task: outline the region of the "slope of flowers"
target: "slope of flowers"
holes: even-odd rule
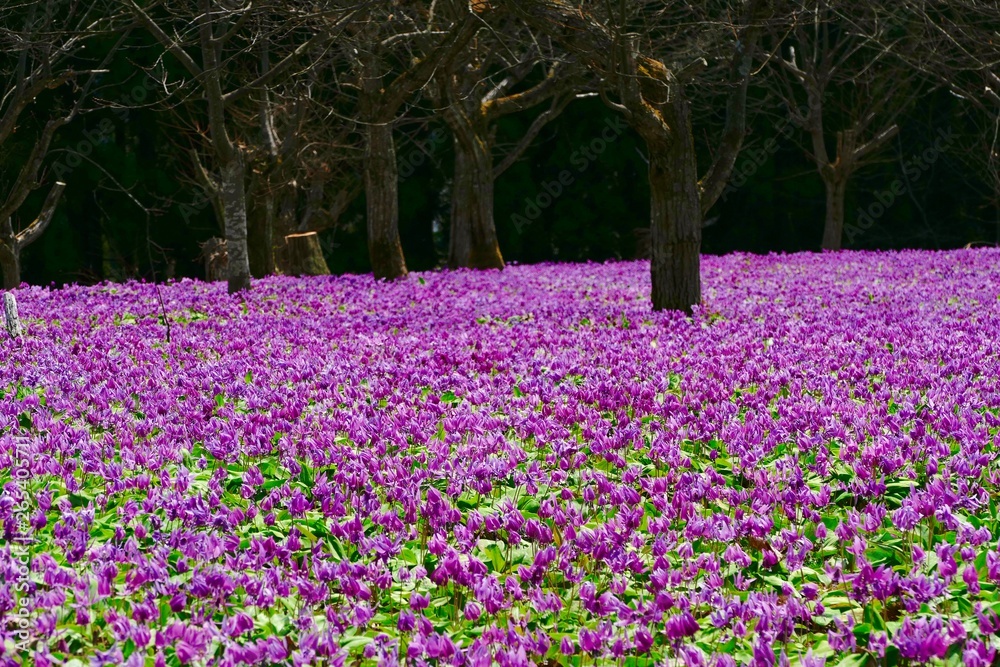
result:
[[[17,292],[28,334],[21,342],[0,339],[0,664],[143,665],[527,665],[849,666],[943,662],[983,667],[993,662],[1000,624],[1000,521],[997,513],[1000,394],[1000,251],[707,257],[704,306],[691,318],[648,310],[648,263],[512,267],[501,273],[428,273],[391,285],[363,277],[263,280],[243,299],[228,298],[223,285],[184,281],[160,288],[171,325],[168,343],[154,287],[142,283]]]

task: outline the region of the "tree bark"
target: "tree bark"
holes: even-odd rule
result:
[[[24,229],[15,234],[9,213],[0,226],[0,268],[2,268],[4,289],[15,289],[21,284],[21,268],[20,255],[23,249],[38,239],[51,223],[54,213],[65,187],[65,183],[56,182],[48,195],[38,216]]]
[[[429,49],[426,54],[388,83],[382,81],[387,69],[380,53],[369,49],[359,55],[361,81],[359,106],[361,118],[367,125],[367,144],[364,162],[365,189],[367,201],[367,224],[369,256],[376,279],[395,279],[404,277],[408,274],[398,229],[398,172],[393,134],[393,125],[402,106],[416,92],[425,86],[437,70],[457,56],[482,26],[480,19],[471,13],[465,13],[464,18],[456,24]],[[376,42],[369,47],[381,48]]]
[[[273,274],[275,270],[274,236],[275,228],[276,204],[269,177],[264,176],[256,180],[251,188],[252,196],[249,203],[248,214],[248,249],[250,273],[253,277],[258,278]]]
[[[453,183],[448,264],[450,268],[503,269],[505,265],[499,246],[494,219],[494,173],[491,143],[488,137],[482,136],[470,122],[465,128],[453,127],[455,139],[455,171]]]
[[[19,286],[21,281],[20,274],[21,270],[19,254],[5,242],[0,241],[0,267],[3,273],[3,289],[8,290],[15,289]]]
[[[279,192],[273,236],[274,240],[283,239],[296,231],[298,225],[297,214],[297,194],[294,187],[286,186]],[[287,252],[287,244],[283,242],[275,242],[274,262],[277,273],[289,275],[289,266]]]
[[[697,161],[691,125],[690,111],[685,101],[677,100],[671,104],[673,116],[668,125],[675,129],[671,135],[665,127],[657,136],[645,136],[649,157],[649,180],[651,191],[651,224],[650,231],[652,300],[653,310],[680,310],[690,314],[693,306],[701,302],[700,269],[701,230],[703,221],[701,195],[699,190]]]
[[[827,250],[840,250],[842,246],[845,212],[845,206],[847,178],[823,178],[826,189],[826,207],[822,249]]]
[[[728,95],[726,123],[714,161],[704,179],[699,179],[688,105],[682,90],[707,63],[703,58],[696,60],[697,66],[675,71],[662,62],[640,53],[640,33],[614,34],[608,24],[562,0],[494,0],[542,33],[548,34],[608,84],[602,95],[607,104],[625,115],[631,127],[645,140],[649,157],[649,179],[651,190],[651,255],[652,305],[655,310],[677,309],[690,313],[694,305],[700,303],[700,249],[703,215],[722,193],[742,144],[745,130],[746,89],[760,30],[755,24],[769,9],[766,0],[751,0],[746,6],[744,26],[740,29],[730,64],[729,78],[734,87]],[[613,102],[606,94],[608,90],[616,90],[620,102]]]
[[[241,149],[233,147],[230,158],[221,164],[219,183],[219,195],[223,209],[226,240],[226,249],[228,257],[228,292],[232,294],[250,288],[250,271],[247,240],[247,210],[244,177],[244,161]]]
[[[228,258],[225,239],[217,237],[213,237],[200,244],[201,252],[201,257],[205,263],[205,280],[208,282],[216,282],[226,279],[228,272]]]
[[[288,275],[329,275],[330,271],[324,257],[318,234],[314,231],[304,233],[292,234],[285,237],[285,253],[288,259]]]
[[[20,338],[23,334],[23,327],[19,317],[16,299],[13,293],[7,291],[3,296],[4,316],[5,326],[9,334],[12,338]]]
[[[367,204],[367,229],[369,253],[374,275],[377,279],[395,279],[404,277],[408,274],[398,229],[398,173],[392,123],[369,124],[367,148],[365,159],[365,185]]]

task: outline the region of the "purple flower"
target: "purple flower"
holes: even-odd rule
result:
[[[437,633],[433,633],[427,640],[425,649],[428,656],[435,659],[449,659],[455,652],[455,647],[451,639],[444,635]]]
[[[588,628],[581,628],[579,632],[578,642],[581,649],[585,652],[593,654],[597,653],[601,648],[603,643],[599,633]]]
[[[965,667],[988,667],[993,664],[996,657],[996,649],[980,640],[974,639],[970,639],[965,644],[963,652],[963,660]]]
[[[905,618],[902,625],[893,638],[893,643],[899,649],[901,657],[920,662],[927,662],[933,658],[943,658],[949,646],[941,619],[937,618],[928,619],[922,618],[917,619]]]
[[[822,657],[814,656],[811,647],[805,655],[801,657],[801,663],[802,667],[825,667],[826,658]]]
[[[749,567],[752,561],[748,554],[737,544],[731,544],[725,551],[723,554],[723,559],[727,562],[736,565],[741,568]]]
[[[700,628],[699,624],[690,612],[685,611],[679,614],[669,617],[666,622],[666,635],[671,641],[695,635]]]
[[[980,593],[980,587],[978,573],[974,565],[970,564],[964,568],[962,576],[963,580],[967,586],[970,594],[974,595]]]
[[[775,655],[770,642],[761,636],[752,646],[753,664],[757,667],[774,667],[775,663]]]
[[[649,652],[654,643],[654,638],[647,628],[638,628],[635,633],[635,639],[634,644],[636,649],[639,654],[645,654]]]
[[[183,640],[179,640],[175,646],[175,653],[177,658],[181,664],[188,664],[199,656],[197,648],[189,644]]]
[[[1000,582],[1000,553],[994,550],[990,550],[986,552],[986,563],[988,575],[991,581]]]
[[[400,611],[397,623],[397,628],[402,632],[410,632],[416,627],[416,620],[414,614],[408,610]]]
[[[245,633],[253,629],[254,623],[251,617],[242,612],[238,612],[233,616],[228,617],[223,624],[225,633],[231,637],[236,637]]]
[[[480,617],[482,613],[482,607],[474,601],[470,601],[466,603],[463,614],[465,619],[471,621],[477,621]]]
[[[187,602],[187,597],[185,593],[181,591],[179,591],[170,598],[169,605],[170,609],[175,613],[179,613],[185,609]]]

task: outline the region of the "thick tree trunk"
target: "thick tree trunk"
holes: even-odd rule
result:
[[[228,260],[228,292],[232,294],[250,288],[250,271],[247,238],[247,204],[245,192],[243,155],[239,149],[234,149],[232,158],[221,165],[219,184],[219,195],[223,210]]]
[[[689,313],[701,299],[700,272],[700,259],[702,216],[701,196],[698,185],[698,171],[689,113],[686,104],[678,101],[675,105],[676,116],[672,136],[646,137],[649,156],[649,180],[651,191],[651,263],[652,301],[654,310],[679,310]]]
[[[3,289],[8,290],[18,288],[21,282],[21,275],[20,259],[18,251],[0,240],[0,268],[2,268],[3,278]]]
[[[275,273],[274,237],[275,227],[275,198],[267,179],[262,179],[254,184],[248,212],[248,244],[249,266],[251,275],[257,279]]]
[[[398,177],[395,147],[391,122],[368,125],[368,142],[365,160],[365,185],[367,204],[367,226],[369,254],[373,272],[377,279],[396,279],[408,275],[398,230]]]
[[[452,194],[449,251],[449,268],[504,269],[504,262],[499,247],[494,218],[494,175],[490,145],[487,139],[470,132],[469,136],[460,138],[456,132],[455,145],[455,170]]]
[[[824,178],[826,190],[826,208],[822,248],[826,250],[840,250],[842,246],[842,241],[844,226],[847,178],[836,178],[830,179]]]

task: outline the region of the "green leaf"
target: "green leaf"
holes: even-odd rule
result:
[[[275,614],[271,616],[269,621],[271,625],[275,630],[276,634],[280,635],[283,634],[283,630],[287,627],[287,618],[282,614]]]
[[[495,572],[503,572],[506,568],[506,558],[502,551],[497,544],[490,544],[485,549],[486,554],[490,561]]]
[[[837,663],[835,667],[863,667],[869,662],[869,656],[866,654],[849,654]]]

